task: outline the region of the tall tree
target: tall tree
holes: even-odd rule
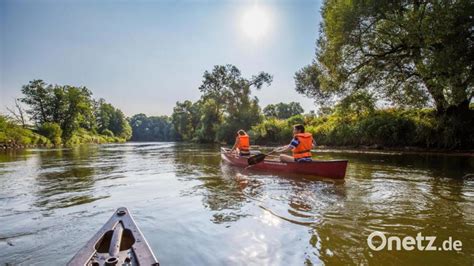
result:
[[[93,111],[92,100],[91,96],[92,94],[87,88],[83,87],[64,86],[65,96],[67,103],[67,107],[63,116],[65,118],[60,122],[63,133],[63,139],[68,139],[72,136],[73,132],[81,127],[89,130],[93,128],[91,126],[95,119],[93,115]]]
[[[217,138],[221,140],[230,140],[235,132],[240,128],[249,128],[257,123],[261,118],[261,112],[258,103],[257,97],[251,98],[251,88],[259,90],[265,85],[270,85],[272,81],[272,77],[270,74],[263,72],[253,76],[249,79],[242,77],[240,70],[236,66],[230,65],[216,65],[211,72],[205,71],[203,78],[203,82],[199,89],[203,94],[202,101],[213,100],[213,104],[217,112],[216,117],[223,120],[223,124],[219,128]]]
[[[187,100],[183,102],[177,102],[173,110],[172,119],[175,131],[179,135],[181,139],[186,140],[192,140],[200,119],[199,107],[199,103],[193,103]]]
[[[29,84],[22,86],[22,93],[26,96],[20,100],[31,108],[27,110],[27,112],[35,122],[41,124],[45,122],[49,122],[50,118],[47,113],[48,109],[48,105],[50,101],[49,96],[51,89],[52,85],[48,85],[42,80],[34,80],[29,82]]]
[[[419,106],[433,103],[439,113],[445,113],[449,108],[463,112],[467,111],[474,95],[474,30],[474,2],[470,0],[429,1],[411,0],[390,1],[386,0],[360,0],[348,1],[326,0],[322,9],[323,22],[319,39],[315,63],[297,72],[295,76],[297,91],[313,97],[321,104],[344,98],[352,94],[362,91],[369,92],[376,97],[384,99],[400,105]]]
[[[206,99],[201,106],[200,111],[201,116],[200,117],[199,126],[197,134],[198,140],[204,142],[212,142],[216,140],[216,134],[220,125],[222,124],[222,118],[219,112],[218,105],[214,99]]]
[[[125,116],[121,110],[108,103],[104,99],[100,99],[96,104],[96,109],[95,113],[98,129],[102,133],[109,129],[112,133],[116,136],[128,139],[131,137],[132,131],[128,121],[126,120]]]

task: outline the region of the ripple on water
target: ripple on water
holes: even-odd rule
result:
[[[118,206],[127,206],[163,265],[239,265],[384,264],[389,263],[418,264],[417,256],[370,251],[366,244],[367,236],[374,231],[381,231],[389,235],[414,236],[418,232],[438,235],[442,238],[450,236],[469,244],[474,238],[474,180],[457,178],[474,172],[472,162],[464,158],[436,156],[432,157],[411,155],[350,153],[325,151],[316,156],[327,159],[348,158],[350,162],[345,182],[334,182],[301,176],[260,173],[234,168],[220,161],[219,147],[176,143],[127,143],[54,150],[31,150],[24,154],[17,154],[0,157],[0,244],[6,244],[0,251],[2,262],[17,264],[47,264],[52,261],[63,265],[103,224]],[[474,250],[467,244],[464,253],[429,253],[428,259],[444,264],[470,264]]]

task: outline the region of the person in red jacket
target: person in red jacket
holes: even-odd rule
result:
[[[290,144],[277,149],[277,152],[285,152],[291,149],[292,153],[292,156],[284,154],[280,154],[280,160],[283,162],[308,162],[312,161],[311,149],[316,146],[316,145],[311,133],[306,133],[303,125],[299,124],[293,127],[293,138]]]
[[[237,134],[234,146],[232,148],[231,152],[233,151],[237,151],[240,156],[249,156],[250,154],[250,139],[248,135],[244,130],[240,129],[237,133]]]

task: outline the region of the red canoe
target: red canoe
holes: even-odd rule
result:
[[[249,169],[266,171],[290,173],[309,175],[338,179],[344,179],[348,162],[348,160],[314,160],[311,162],[300,163],[294,162],[282,162],[278,160],[271,160],[267,159],[262,162],[252,166]],[[247,167],[248,165],[247,161],[248,157],[242,157],[229,153],[229,149],[221,148],[221,158],[229,164],[241,167]]]

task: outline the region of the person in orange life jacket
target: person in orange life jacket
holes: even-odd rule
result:
[[[232,148],[231,152],[236,151],[241,156],[249,156],[250,154],[250,140],[248,135],[244,130],[240,129],[237,133],[237,134],[234,146]]]
[[[305,133],[305,129],[303,125],[299,124],[293,127],[293,135],[294,137],[289,145],[276,149],[276,151],[282,153],[291,150],[294,156],[290,156],[285,154],[280,154],[280,160],[283,162],[311,162],[312,158],[311,149],[316,146],[316,144],[311,133]]]

